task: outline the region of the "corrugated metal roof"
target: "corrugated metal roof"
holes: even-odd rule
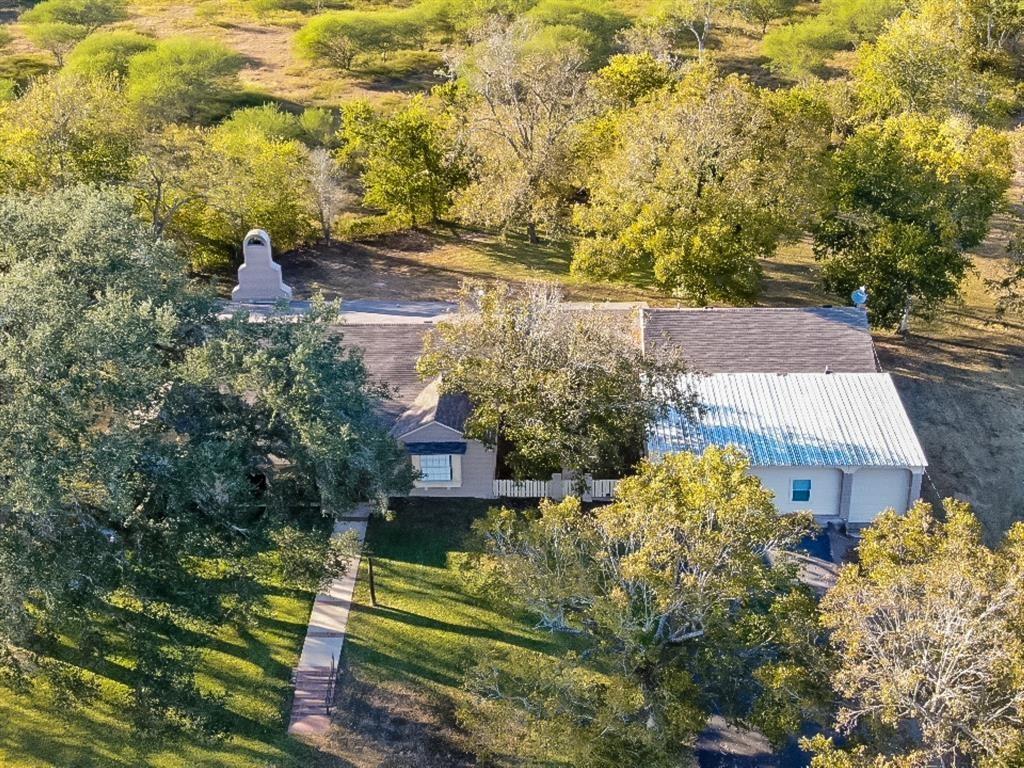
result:
[[[647,350],[666,344],[679,349],[693,370],[708,373],[749,372],[780,373],[824,373],[827,367],[833,372],[877,372],[873,345],[865,311],[852,307],[803,307],[799,308],[753,308],[649,309],[644,314],[644,343]]]
[[[701,452],[710,445],[733,445],[745,451],[754,466],[880,466],[925,467],[928,462],[889,374],[881,373],[791,374],[727,373],[686,377],[702,405],[700,414],[692,417],[674,411],[652,428],[648,440],[648,454],[653,458],[668,453],[687,451]]]

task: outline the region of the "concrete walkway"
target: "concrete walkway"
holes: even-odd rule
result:
[[[288,732],[293,735],[316,735],[326,731],[330,723],[327,699],[332,683],[332,671],[335,675],[340,660],[360,559],[358,555],[351,560],[343,577],[334,580],[326,591],[316,596],[311,613],[304,643],[298,663],[293,672],[294,695]],[[358,505],[351,515],[335,524],[334,535],[339,536],[349,531],[355,531],[360,543],[364,542],[370,511],[369,504]]]

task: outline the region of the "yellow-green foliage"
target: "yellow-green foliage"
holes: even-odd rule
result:
[[[816,753],[814,768],[894,768],[942,765],[960,761],[995,766],[1017,765],[1024,747],[1019,723],[1024,713],[1024,639],[1020,619],[1024,612],[1024,523],[1014,526],[1002,547],[994,551],[983,544],[980,524],[967,503],[946,499],[941,521],[927,503],[919,502],[903,516],[890,509],[877,518],[863,536],[859,564],[844,566],[838,582],[821,603],[822,622],[830,631],[839,665],[832,682],[842,703],[836,724],[852,736],[842,748],[823,736],[806,742]]]
[[[157,42],[152,38],[130,30],[99,31],[92,34],[77,45],[66,58],[65,71],[92,76],[113,76],[121,78],[127,76],[130,60],[136,55],[156,48]]]
[[[405,48],[422,46],[428,34],[449,28],[448,4],[438,2],[401,9],[371,10],[364,11],[350,10],[322,14],[313,18],[294,38],[299,53],[311,60],[344,70],[351,69],[359,56],[386,58],[389,54]]]
[[[129,102],[151,119],[159,122],[194,121],[208,120],[225,112],[224,102],[238,89],[237,74],[242,64],[242,57],[217,41],[182,35],[161,41],[151,50],[135,55],[129,62],[126,94]]]
[[[821,71],[831,55],[842,48],[852,46],[864,40],[872,40],[880,33],[887,21],[900,13],[906,6],[906,0],[823,0],[820,12],[811,18],[775,29],[764,37],[763,50],[770,60],[772,68],[792,77],[797,77]]]
[[[867,43],[860,48],[854,72],[854,83],[865,113],[876,116],[894,114],[906,111],[964,113],[983,121],[1000,122],[1020,103],[1011,76],[1011,66],[1003,57],[983,50],[979,44],[982,37],[980,30],[965,21],[960,3],[947,0],[931,0],[913,11],[907,11],[897,18],[874,43]],[[982,20],[966,18],[976,24]]]
[[[132,114],[125,109],[120,95],[107,81],[58,73],[36,80],[20,99],[0,103],[0,189],[36,191],[79,183],[99,184],[124,181],[131,177],[136,149],[136,132]]]

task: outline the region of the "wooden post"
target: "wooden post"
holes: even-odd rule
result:
[[[371,601],[371,605],[375,607],[377,606],[377,602],[375,588],[374,569],[372,557],[368,557],[369,582]]]

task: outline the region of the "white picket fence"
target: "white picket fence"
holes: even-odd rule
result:
[[[505,480],[495,479],[494,484],[494,492],[496,497],[527,498],[551,498],[555,495],[553,486],[560,485],[560,481],[556,483],[551,481],[533,480]]]
[[[496,479],[494,483],[494,496],[501,498],[544,498],[561,499],[576,492],[575,482],[557,475],[550,480],[518,480]],[[615,488],[620,481],[616,479],[593,479],[588,477],[584,500],[596,499],[600,500],[612,498]]]
[[[609,499],[613,496],[615,489],[620,481],[616,479],[593,479],[591,482],[591,494],[594,499]]]

